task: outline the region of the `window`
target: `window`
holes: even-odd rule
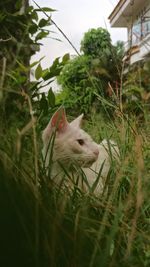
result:
[[[132,44],[135,45],[136,45],[140,42],[141,38],[141,26],[140,19],[139,19],[137,20],[136,20],[133,26],[132,31]]]
[[[149,10],[146,11],[144,15],[143,13],[142,22],[142,32],[144,38],[148,33],[149,35],[150,32],[150,7]]]
[[[134,23],[132,29],[132,31],[130,29],[130,37],[132,40],[132,45],[138,45],[140,41],[150,33],[150,8],[147,9],[147,11],[145,7],[141,12],[137,18],[137,19]],[[132,33],[132,36],[131,34]]]

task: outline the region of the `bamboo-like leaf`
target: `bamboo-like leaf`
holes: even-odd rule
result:
[[[53,12],[58,10],[51,8],[47,7],[43,7],[39,9],[35,9],[35,11],[41,12],[45,11],[43,12]]]

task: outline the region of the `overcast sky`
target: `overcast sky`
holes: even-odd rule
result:
[[[119,0],[36,0],[37,4],[43,7],[50,7],[56,9],[57,11],[52,13],[52,18],[56,23],[60,27],[70,40],[79,52],[80,50],[80,43],[82,39],[85,32],[92,28],[96,28],[100,27],[107,28],[111,35],[112,40],[114,44],[118,40],[126,41],[127,37],[126,30],[122,29],[110,28],[108,17]],[[42,61],[42,65],[44,68],[50,66],[53,61],[56,57],[63,56],[65,53],[76,54],[74,50],[61,34],[55,27],[50,26],[49,29],[55,31],[55,33],[51,33],[50,36],[43,41],[43,45],[39,53],[38,53],[33,57],[33,61],[38,59],[43,56],[46,56]],[[61,42],[57,41],[51,38],[56,38],[61,39]],[[42,16],[44,17],[44,13]]]

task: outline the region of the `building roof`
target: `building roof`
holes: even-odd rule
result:
[[[150,4],[149,0],[120,0],[113,10],[109,16],[110,23],[112,27],[128,27],[131,23],[134,19],[135,20],[138,15],[144,7],[146,8]]]
[[[120,0],[111,13],[108,18],[110,21],[111,21],[116,14],[117,12],[118,14],[118,12],[121,8],[123,5],[127,0]]]

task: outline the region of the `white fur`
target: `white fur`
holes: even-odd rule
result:
[[[110,140],[108,141],[104,139],[99,145],[99,155],[97,160],[92,164],[91,168],[83,168],[84,174],[85,172],[87,179],[88,177],[88,182],[91,188],[98,176],[99,172],[101,172],[99,181],[94,191],[94,194],[98,196],[99,195],[103,192],[104,187],[107,176],[110,169],[112,160],[116,159],[117,161],[119,158],[119,150],[117,145],[114,141]],[[102,171],[101,169],[102,167]]]
[[[81,123],[83,115],[81,115],[70,123],[68,123],[65,113],[65,110],[62,108],[56,111],[56,112],[43,132],[42,136],[44,145],[43,150],[43,156],[46,157],[45,166],[48,170],[49,166],[50,149],[48,149],[49,142],[51,137],[54,132],[56,132],[53,149],[53,165],[51,171],[51,177],[57,185],[64,178],[64,172],[61,166],[65,169],[70,176],[80,176],[78,171],[75,172],[73,166],[75,165],[82,168],[82,169],[86,175],[90,187],[92,186],[104,161],[104,164],[99,182],[95,190],[95,194],[99,195],[102,191],[104,183],[104,180],[107,176],[110,166],[111,162],[110,157],[110,148],[113,157],[117,157],[118,151],[116,144],[112,141],[109,142],[109,146],[105,139],[100,145],[96,144],[88,134],[80,128]],[[88,187],[83,184],[80,177],[78,185],[82,190],[88,191]],[[70,182],[67,181],[67,185],[71,186]],[[82,145],[81,139],[84,143]],[[79,142],[80,139],[81,145]]]

